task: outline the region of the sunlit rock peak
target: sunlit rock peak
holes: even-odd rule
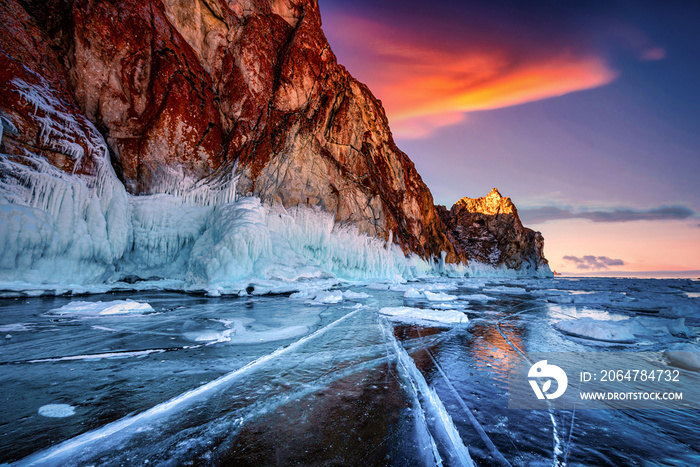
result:
[[[452,236],[452,240],[459,253],[469,259],[497,266],[503,265],[509,268],[536,271],[540,269],[549,269],[543,252],[544,240],[541,233],[523,227],[514,204],[509,197],[502,197],[497,189],[493,188],[487,196],[478,198],[465,197],[456,202],[449,211],[443,206],[438,206],[438,213]]]

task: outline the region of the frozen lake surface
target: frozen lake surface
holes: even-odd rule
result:
[[[696,410],[508,410],[508,370],[531,352],[590,352],[593,360],[597,353],[615,351],[649,352],[658,368],[670,367],[665,351],[675,348],[697,350],[700,330],[700,283],[696,280],[588,279],[526,279],[462,278],[392,284],[350,285],[289,295],[216,298],[167,292],[125,292],[96,295],[0,299],[0,463],[23,465],[309,465],[700,465],[700,412]],[[699,372],[680,367],[683,379],[700,383]]]

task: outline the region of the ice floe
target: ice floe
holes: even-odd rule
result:
[[[603,320],[595,319],[589,316],[584,316],[577,319],[565,320],[555,323],[554,327],[564,333],[578,337],[600,341],[629,343],[644,338],[648,339],[677,337],[682,338],[689,338],[693,336],[693,332],[685,325],[685,319],[668,319],[652,317],[623,317],[610,315],[608,319]]]
[[[568,320],[560,321],[554,324],[555,328],[567,334],[578,337],[608,342],[613,342],[630,343],[635,341],[635,336],[627,326],[618,322],[602,321],[586,317],[574,320]]]
[[[447,324],[453,324],[468,323],[468,316],[461,311],[453,310],[423,309],[410,307],[384,307],[379,310],[380,314],[387,316],[395,320],[412,322],[421,321],[428,321]]]
[[[419,299],[424,297],[423,293],[419,291],[412,287],[411,287],[406,290],[404,294],[404,298],[411,299]]]
[[[364,292],[356,292],[349,290],[343,292],[343,296],[345,300],[362,300],[367,299],[372,297],[372,296]]]
[[[50,404],[42,406],[38,409],[38,413],[44,417],[55,418],[64,418],[69,417],[75,414],[75,407],[65,404]]]
[[[448,294],[443,292],[435,293],[427,290],[423,293],[428,301],[436,301],[440,302],[449,301],[457,300],[457,296]]]
[[[150,304],[129,300],[114,300],[116,301],[104,302],[99,301],[95,302],[75,301],[56,309],[50,311],[49,313],[59,315],[94,316],[149,313],[154,311]]]
[[[693,371],[700,371],[700,346],[688,343],[678,344],[672,346],[664,352],[665,357],[666,357],[671,365]]]
[[[322,292],[316,295],[316,297],[311,301],[316,304],[334,304],[342,302],[344,299],[343,292],[337,290],[334,291],[330,291]]]

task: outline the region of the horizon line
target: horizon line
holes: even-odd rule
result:
[[[633,271],[621,271],[601,270],[603,271],[579,272],[573,272],[563,271],[557,274],[561,275],[556,277],[562,277],[566,276],[571,277],[619,277],[642,278],[695,278],[700,280],[700,270],[655,270]]]

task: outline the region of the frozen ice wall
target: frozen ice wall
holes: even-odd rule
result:
[[[378,279],[402,279],[427,275],[431,269],[429,263],[416,258],[406,258],[397,245],[359,234],[355,228],[335,225],[332,214],[309,208],[295,208],[287,210],[279,206],[263,206],[258,199],[247,197],[235,202],[218,206],[213,210],[206,229],[193,246],[187,278],[187,288],[205,288],[214,293],[243,291],[250,286],[265,290],[293,290],[299,287],[293,283],[301,280],[337,278],[361,280]]]
[[[86,154],[85,148],[64,135],[81,133],[77,129],[87,130],[82,139],[95,166],[93,175],[75,176],[55,168],[43,158],[26,150],[22,155],[0,155],[0,281],[36,284],[47,283],[81,284],[102,282],[112,275],[115,261],[124,254],[130,235],[130,220],[127,194],[115,175],[110,163],[107,147],[101,135],[89,123],[79,122],[51,92],[47,83],[31,84],[15,79],[11,84],[22,98],[34,108],[34,117],[41,131],[39,137],[43,146],[72,158],[74,167],[78,168]],[[10,127],[18,127],[9,118],[3,118]]]

